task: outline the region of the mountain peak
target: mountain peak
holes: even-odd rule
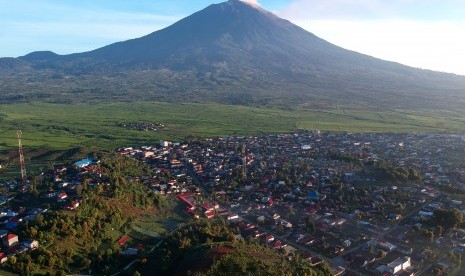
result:
[[[228,1],[233,3],[235,2],[239,2],[244,3],[251,6],[255,8],[260,8],[260,6],[257,0],[230,0]]]
[[[50,60],[58,57],[59,55],[51,51],[35,51],[19,58],[31,62],[39,61]]]

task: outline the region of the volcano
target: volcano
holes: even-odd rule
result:
[[[211,5],[181,20],[166,28],[136,39],[115,43],[92,51],[67,55],[59,55],[48,51],[31,53],[22,57],[0,59],[0,102],[12,102],[37,100],[51,102],[72,102],[100,100],[117,101],[147,100],[189,102],[214,102],[234,104],[285,106],[330,107],[385,109],[461,108],[465,102],[465,77],[409,67],[397,63],[386,61],[341,48],[255,5],[236,0]]]

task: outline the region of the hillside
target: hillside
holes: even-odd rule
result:
[[[146,264],[137,263],[135,269],[143,275],[243,275],[328,275],[333,275],[326,263],[311,267],[309,263],[302,260],[298,254],[288,259],[282,254],[256,242],[235,240],[236,229],[220,218],[219,220],[201,220],[193,222],[179,228],[163,241],[153,254],[148,256]]]
[[[61,56],[51,52],[35,52],[16,59],[0,59],[0,88],[1,102],[6,103],[37,100],[51,102],[69,103],[101,100],[114,101],[153,100],[162,101],[216,102],[227,104],[239,104],[317,107],[334,107],[391,110],[397,108],[408,109],[431,108],[442,109],[461,108],[465,101],[465,77],[461,76],[411,68],[397,63],[389,62],[340,48],[261,8],[236,0],[215,4],[189,16],[164,29],[152,33],[143,37],[113,44],[88,52]]]

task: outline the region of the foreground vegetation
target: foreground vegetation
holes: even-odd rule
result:
[[[219,218],[212,221],[202,220],[191,223],[173,232],[152,255],[148,257],[148,263],[138,263],[135,268],[144,275],[331,275],[331,271],[325,263],[312,267],[297,255],[287,259],[275,251],[253,241],[238,240],[234,237],[239,233],[238,229],[229,225],[224,219]]]
[[[316,128],[321,130],[336,131],[369,132],[465,132],[465,112],[461,111],[428,110],[422,111],[391,110],[393,111],[329,109],[307,109],[303,106],[292,109],[283,109],[272,107],[255,107],[234,105],[183,103],[141,102],[123,103],[81,104],[74,105],[39,103],[0,105],[0,150],[17,148],[16,131],[19,127],[23,132],[23,143],[26,148],[43,148],[51,150],[57,149],[61,150],[79,146],[89,148],[112,149],[116,147],[153,143],[161,139],[182,140],[189,136],[205,137],[231,135],[251,135],[263,132],[276,133],[293,131],[297,129],[311,130]],[[120,127],[124,122],[162,123],[167,127],[156,131],[140,131],[136,129]]]
[[[58,275],[64,275],[78,272],[88,274],[108,275],[117,272],[132,259],[121,253],[123,249],[117,241],[122,237],[129,237],[126,243],[138,248],[143,253],[157,241],[152,237],[134,233],[134,228],[143,217],[150,216],[154,221],[160,213],[171,213],[173,206],[168,200],[147,190],[142,183],[130,179],[135,176],[150,176],[150,170],[139,162],[135,160],[122,157],[104,158],[101,169],[105,182],[93,187],[91,178],[84,177],[82,184],[77,186],[73,197],[80,200],[80,206],[73,210],[69,210],[59,203],[51,202],[44,204],[47,199],[43,199],[39,194],[45,194],[53,185],[53,180],[46,177],[41,181],[33,181],[28,201],[29,208],[40,207],[49,209],[47,213],[37,215],[34,221],[20,225],[18,231],[20,240],[31,239],[39,240],[40,245],[38,249],[9,258],[7,263],[3,263],[3,269],[23,275],[41,275],[47,272]],[[74,173],[70,169],[69,174]],[[143,247],[138,246],[143,243]]]
[[[170,196],[161,196],[146,188],[140,180],[153,177],[151,169],[137,160],[120,156],[108,156],[102,158],[102,162],[84,173],[70,167],[58,177],[66,178],[80,175],[83,183],[68,191],[69,195],[80,203],[76,208],[69,208],[58,201],[47,199],[45,195],[55,186],[54,181],[57,176],[53,170],[41,176],[32,176],[29,192],[21,198],[27,198],[27,203],[23,200],[13,203],[30,208],[45,207],[48,211],[37,214],[34,220],[20,225],[17,231],[20,240],[37,240],[40,245],[37,249],[16,254],[2,264],[0,274],[4,272],[26,275],[67,275],[73,273],[100,275],[111,275],[121,271],[123,275],[204,275],[235,275],[239,273],[249,275],[332,275],[326,263],[311,267],[296,254],[287,259],[281,254],[252,241],[238,238],[239,228],[222,219],[191,221],[185,218],[171,231],[157,231],[156,237],[137,231],[139,223],[146,217],[152,217],[145,223],[157,224],[157,220],[172,220],[176,207]],[[137,248],[138,256],[129,256],[122,253],[125,247]],[[134,259],[134,266],[122,269]],[[143,229],[151,229],[148,224]]]

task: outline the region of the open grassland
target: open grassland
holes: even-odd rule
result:
[[[102,149],[111,149],[122,146],[152,144],[162,139],[182,140],[189,136],[206,137],[232,135],[247,135],[258,134],[262,132],[271,133],[289,132],[298,129],[310,130],[317,128],[321,130],[363,132],[465,132],[465,111],[443,111],[439,110],[411,111],[400,110],[386,111],[377,111],[345,110],[340,108],[312,110],[299,108],[293,109],[282,109],[271,107],[253,107],[212,104],[144,102],[124,103],[77,104],[73,105],[38,103],[0,105],[0,151],[17,147],[16,129],[22,129],[24,147],[29,149],[40,148],[51,150],[60,150],[75,147]],[[165,124],[167,129],[156,131],[141,131],[118,126],[124,122],[155,122]]]

